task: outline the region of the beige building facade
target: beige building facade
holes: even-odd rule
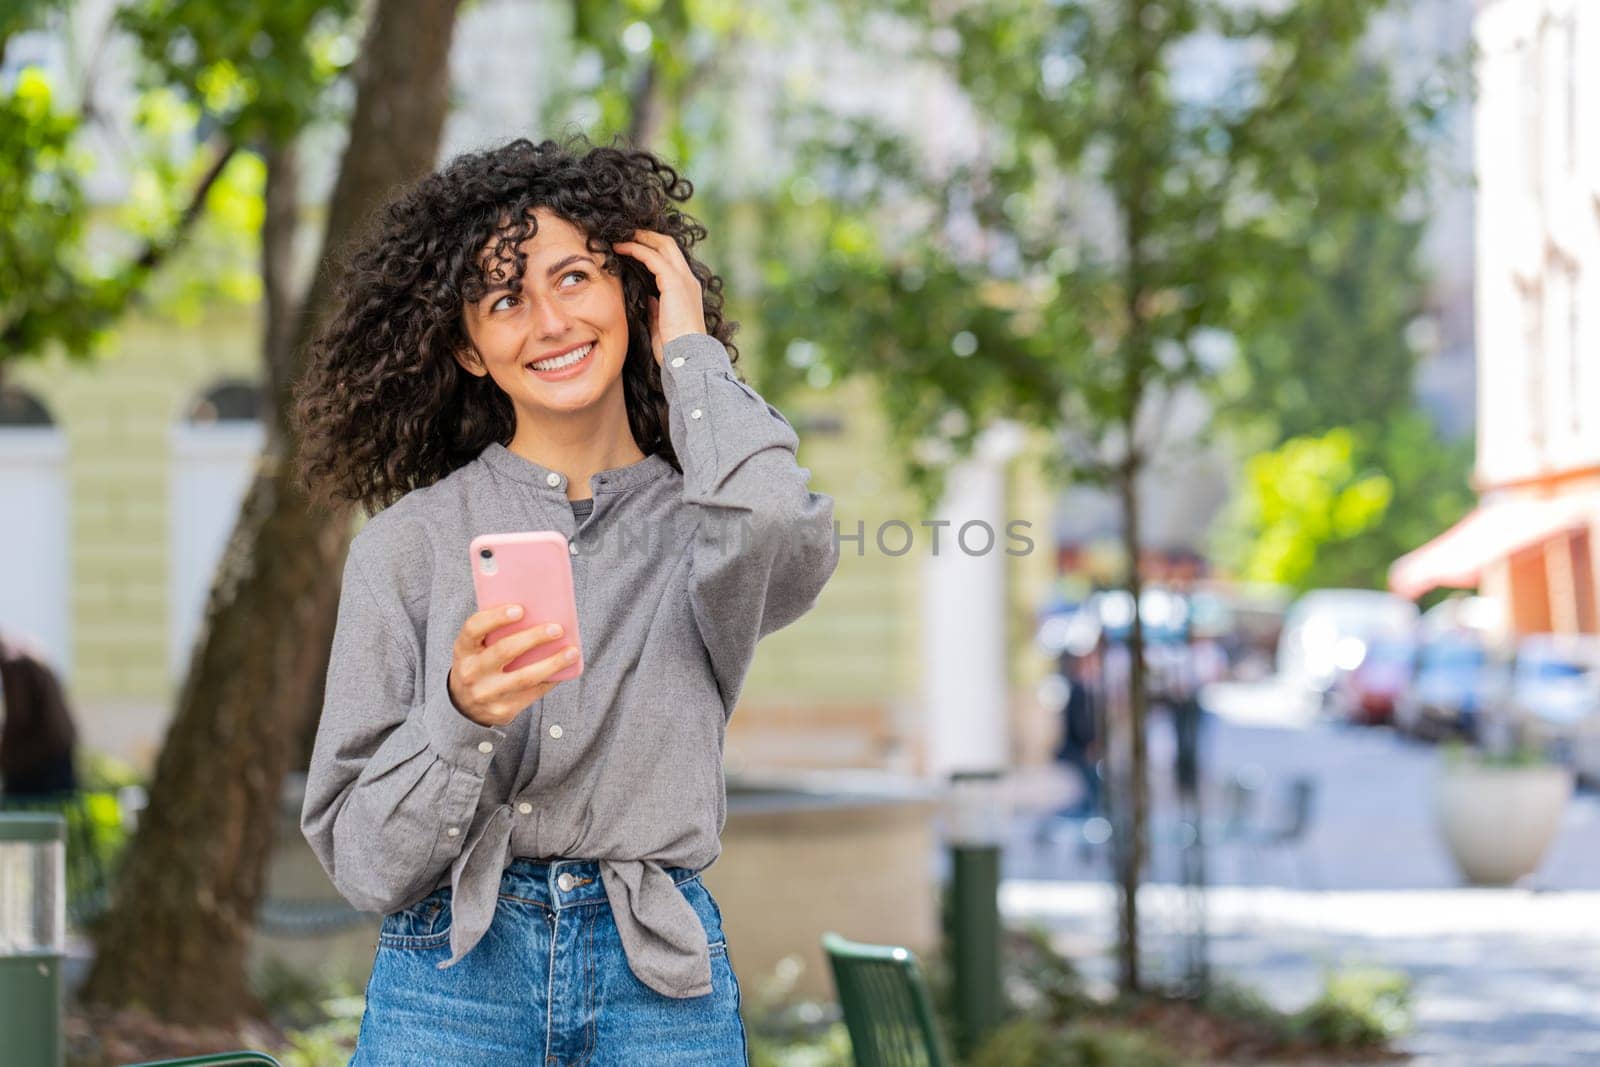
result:
[[[1478,91],[1475,116],[1478,445],[1475,479],[1481,505],[1457,526],[1395,563],[1389,583],[1397,591],[1414,597],[1438,586],[1477,587],[1500,603],[1508,633],[1594,633],[1600,624],[1594,545],[1600,526],[1600,6],[1586,0],[1485,0],[1475,16]]]

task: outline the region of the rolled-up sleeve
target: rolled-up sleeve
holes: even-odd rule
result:
[[[336,888],[354,907],[387,914],[411,903],[428,893],[460,852],[480,799],[487,771],[505,731],[476,724],[456,710],[444,676],[426,693],[418,693],[421,653],[416,633],[405,621],[399,597],[383,580],[381,565],[369,571],[356,540],[346,560],[323,705],[308,775],[301,830]]]
[[[694,618],[711,661],[728,716],[732,713],[758,641],[809,612],[836,568],[839,556],[832,497],[809,490],[811,471],[797,463],[798,435],[786,417],[733,374],[727,347],[707,333],[692,333],[675,338],[664,346],[662,376],[669,409],[668,431],[683,471],[685,499],[696,515],[690,553],[690,593]]]

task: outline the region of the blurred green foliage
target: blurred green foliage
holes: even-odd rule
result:
[[[144,86],[178,94],[205,116],[208,125],[238,144],[288,141],[314,121],[336,117],[340,105],[326,91],[355,59],[359,49],[356,0],[276,0],[269,4],[235,4],[206,0],[126,0],[116,13],[119,26],[137,42],[145,65]]]
[[[1402,973],[1378,967],[1358,967],[1326,972],[1324,976],[1324,987],[1318,998],[1295,1016],[1299,1029],[1321,1048],[1336,1050],[1369,1048],[1383,1043],[1405,1032],[1410,1026],[1414,990],[1410,978]]]
[[[55,340],[74,356],[89,352],[99,337],[107,312],[119,305],[127,288],[119,278],[89,261],[83,243],[87,210],[82,184],[89,163],[77,140],[82,121],[77,113],[62,105],[55,87],[38,69],[21,69],[10,86],[0,86],[0,211],[7,223],[0,231],[0,359],[38,349]]]
[[[73,100],[40,69],[26,66],[0,92],[0,207],[8,221],[0,245],[0,361],[36,355],[55,345],[76,359],[94,356],[119,317],[141,299],[192,322],[208,302],[254,302],[261,294],[255,252],[262,217],[263,167],[253,148],[290,139],[309,124],[331,116],[341,104],[327,90],[352,62],[356,51],[356,0],[296,0],[243,6],[207,0],[127,0],[114,8],[107,33],[128,39],[138,50],[141,94],[133,109],[133,129],[116,131],[127,144],[128,198],[108,213],[87,202],[83,187],[94,162],[83,147],[97,104],[88,96]],[[16,33],[46,26],[69,41],[75,31],[70,4],[33,2],[10,6],[0,18],[0,59]],[[179,269],[158,272],[187,245],[190,252]]]
[[[1053,471],[1062,480],[1110,485],[1168,446],[1166,408],[1175,393],[1209,383],[1219,370],[1218,340],[1241,352],[1272,354],[1309,297],[1308,264],[1355,256],[1370,235],[1357,226],[1329,237],[1328,220],[1388,218],[1426,174],[1425,145],[1443,106],[1435,92],[1404,96],[1360,50],[1364,31],[1385,0],[1309,0],[1261,6],[1186,0],[1074,0],[1042,5],[1015,1],[957,7],[941,17],[912,2],[890,6],[909,20],[917,43],[899,65],[930,64],[954,75],[984,134],[973,154],[932,167],[906,132],[854,116],[842,119],[803,99],[787,102],[787,127],[811,133],[791,140],[800,166],[762,231],[763,327],[793,376],[817,384],[860,372],[880,382],[896,449],[915,488],[931,504],[949,459],[967,452],[984,426],[1002,417],[1047,430],[1062,444]],[[1273,360],[1262,354],[1248,380],[1251,390],[1282,387]],[[1211,54],[1209,90],[1194,87],[1200,48]]]
[[[283,1028],[289,1043],[274,1054],[285,1067],[343,1067],[349,1060],[357,1039],[364,1006],[362,991],[345,982],[321,978],[295,968],[274,957],[267,957],[252,974],[252,985],[274,1023]]]
[[[842,1022],[834,1022],[813,1035],[781,1037],[769,1036],[757,1030],[747,1029],[750,1058],[750,1067],[853,1067],[855,1061],[848,1032]]]
[[[1308,220],[1314,231],[1305,235],[1309,256],[1281,285],[1293,298],[1272,309],[1246,302],[1239,314],[1250,318],[1252,328],[1242,333],[1236,360],[1217,377],[1213,392],[1221,422],[1247,447],[1270,448],[1292,438],[1318,435],[1336,427],[1378,430],[1391,418],[1414,409],[1414,374],[1418,356],[1411,343],[1412,328],[1426,313],[1427,290],[1420,258],[1423,224],[1395,207],[1390,211]],[[1351,93],[1368,82],[1354,78]]]
[[[1324,210],[1301,220],[1308,258],[1280,282],[1286,299],[1278,302],[1241,301],[1238,312],[1244,323],[1236,358],[1211,384],[1220,423],[1237,448],[1247,453],[1240,490],[1213,533],[1216,556],[1244,580],[1280,583],[1302,591],[1318,587],[1382,587],[1392,561],[1448,528],[1472,507],[1473,442],[1444,439],[1417,406],[1414,388],[1418,360],[1427,353],[1415,337],[1426,336],[1427,278],[1420,258],[1424,220],[1397,200],[1378,209]],[[1382,108],[1392,88],[1355,67],[1336,93],[1346,107],[1369,111]],[[1447,64],[1427,86],[1436,109],[1446,108],[1454,98]]]
[[[991,1034],[966,1062],[967,1067],[1177,1067],[1182,1062],[1176,1054],[1157,1041],[1134,1030],[1098,1025],[1073,1025],[1057,1027],[1036,1018],[1021,1017],[1006,1024]]]
[[[132,764],[98,749],[85,748],[80,750],[78,759],[79,777],[82,788],[94,790],[114,790],[127,786],[146,787],[149,777]]]
[[[1456,770],[1474,768],[1518,770],[1546,766],[1562,766],[1561,761],[1545,747],[1530,742],[1520,729],[1512,728],[1508,737],[1494,739],[1498,742],[1472,746],[1458,738],[1448,739],[1441,747],[1442,764],[1448,769]]]
[[[1233,982],[1217,983],[1204,1000],[1208,1011],[1260,1027],[1282,1045],[1306,1044],[1323,1053],[1368,1052],[1382,1048],[1411,1028],[1414,984],[1407,974],[1387,968],[1364,965],[1324,969],[1322,989],[1314,1000],[1298,1012],[1282,1012],[1254,990]]]
[[[1158,992],[1102,1000],[1088,994],[1073,961],[1058,953],[1043,927],[1006,929],[1004,978],[1013,1016],[975,1049],[969,1066],[1034,1065],[1041,1067],[1158,1067],[1185,1062],[1208,1062],[1192,1048],[1183,1048],[1182,1028],[1191,1025],[1205,1030],[1204,1038],[1297,1062],[1297,1057],[1348,1053],[1382,1055],[1391,1041],[1409,1029],[1413,983],[1401,972],[1369,966],[1325,967],[1322,988],[1315,1000],[1299,1011],[1282,1011],[1254,989],[1234,981],[1216,979],[1208,993],[1198,1000],[1168,997]],[[1158,1032],[1151,1020],[1165,1018]]]
[[[1316,437],[1294,438],[1246,460],[1240,487],[1216,534],[1217,557],[1244,580],[1278,583],[1300,590],[1315,588],[1382,587],[1392,562],[1447,528],[1470,509],[1475,498],[1469,483],[1473,442],[1443,440],[1429,419],[1418,410],[1394,413],[1386,425],[1355,430],[1339,427]]]
[[[0,8],[0,53],[3,53],[5,45],[11,37],[44,23],[49,16],[68,7],[70,0],[8,0]]]

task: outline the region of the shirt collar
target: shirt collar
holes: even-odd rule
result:
[[[512,452],[499,442],[492,442],[481,452],[480,459],[497,472],[545,491],[566,498],[566,475]],[[671,463],[659,453],[653,453],[631,464],[601,471],[592,476],[590,487],[593,493],[622,492],[653,481],[672,469]],[[556,485],[550,485],[550,474],[559,476]]]

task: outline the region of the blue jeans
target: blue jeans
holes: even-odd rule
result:
[[[450,887],[440,888],[416,904],[384,917],[352,1067],[670,1067],[723,1067],[748,1064],[746,1036],[740,1013],[740,986],[729,962],[718,905],[694,870],[665,868],[704,923],[710,944],[713,992],[697,998],[668,998],[637,980],[628,966],[596,862],[583,860],[535,861],[517,857],[503,873],[495,916],[484,938],[454,967],[440,971],[435,964],[449,958]],[[571,890],[560,891],[556,879],[564,872],[577,879]]]

